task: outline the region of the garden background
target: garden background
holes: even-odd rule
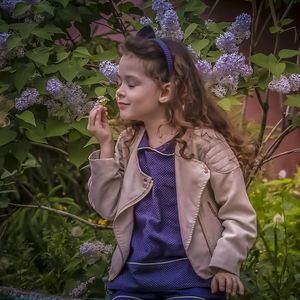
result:
[[[78,297],[84,299],[105,297],[104,285],[114,240],[110,224],[95,213],[87,202],[87,181],[89,176],[88,155],[99,146],[86,129],[88,112],[97,100],[107,107],[110,122],[114,127],[117,114],[115,99],[116,85],[114,81],[119,56],[118,45],[126,35],[151,22],[158,35],[180,39],[189,47],[197,62],[198,68],[215,100],[228,113],[235,124],[250,133],[256,142],[256,158],[252,166],[244,171],[250,198],[257,212],[259,235],[242,270],[242,278],[247,290],[246,295],[238,299],[300,299],[300,234],[300,180],[299,161],[300,91],[299,0],[224,1],[156,1],[30,0],[0,0],[0,27],[0,272],[0,297],[16,299],[22,294],[24,299],[38,299],[39,295],[17,292],[14,288],[54,295]]]

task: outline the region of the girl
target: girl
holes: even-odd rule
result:
[[[221,112],[208,97],[192,57],[184,46],[177,42],[167,39],[156,39],[153,31],[143,29],[136,37],[128,37],[122,46],[122,56],[119,65],[119,85],[116,96],[121,118],[126,126],[114,147],[112,132],[107,120],[104,107],[96,105],[89,114],[88,129],[96,138],[101,146],[101,151],[95,151],[89,157],[91,176],[89,180],[89,200],[94,209],[103,217],[112,221],[117,244],[112,259],[107,287],[113,299],[226,299],[226,295],[244,294],[244,287],[239,278],[240,266],[256,236],[256,215],[248,199],[240,166],[247,161],[247,148]]]

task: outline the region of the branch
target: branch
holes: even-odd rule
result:
[[[221,0],[216,0],[212,7],[211,8],[207,16],[207,19],[209,19],[216,7],[220,1]]]
[[[272,156],[269,158],[265,160],[264,160],[263,164],[267,163],[268,162],[281,156],[293,153],[297,153],[300,152],[300,148],[295,148],[297,149],[294,149],[280,153],[276,155]]]
[[[31,142],[31,144],[41,147],[56,151],[57,152],[58,152],[67,156],[68,156],[68,153],[63,150],[47,144],[38,143],[34,142]]]
[[[68,212],[63,211],[52,208],[47,206],[39,205],[35,205],[25,204],[27,205],[20,204],[10,203],[8,204],[15,207],[26,208],[37,208],[46,210],[59,215],[67,217],[73,219],[97,229],[101,229],[105,230],[108,229],[112,229],[112,226],[107,226],[90,223],[86,220]]]

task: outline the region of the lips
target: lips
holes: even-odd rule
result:
[[[123,108],[127,106],[129,106],[129,104],[127,103],[122,102],[118,102],[118,104],[119,108]]]

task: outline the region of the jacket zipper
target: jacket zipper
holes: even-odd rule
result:
[[[209,243],[204,230],[203,229],[202,223],[199,216],[198,215],[198,219],[203,235],[205,240],[211,256],[212,256],[212,251],[210,247]]]

